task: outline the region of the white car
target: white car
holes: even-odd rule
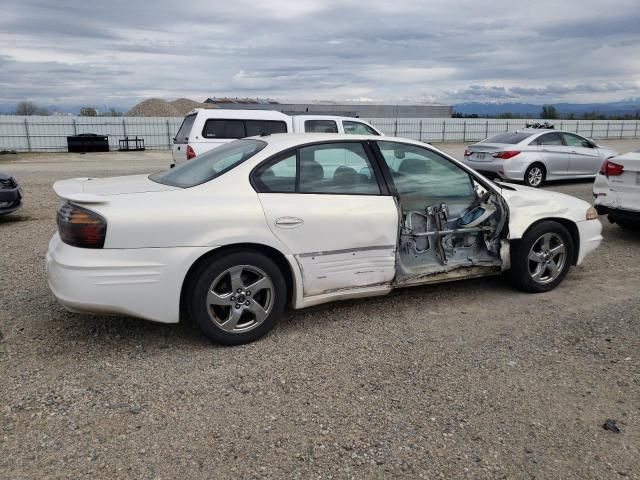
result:
[[[520,181],[531,187],[540,187],[547,181],[569,179],[593,178],[604,161],[616,155],[615,151],[574,133],[556,130],[528,128],[516,131],[500,133],[468,147],[464,154],[464,163],[474,169],[489,176],[496,176],[502,179]]]
[[[196,109],[186,115],[173,143],[172,154],[174,164],[180,164],[225,143],[238,139],[263,134],[290,133],[337,133],[361,135],[382,135],[382,133],[366,122],[358,118],[324,115],[296,115],[292,116],[276,111],[269,110],[229,109]]]
[[[610,221],[624,228],[636,229],[640,228],[640,150],[622,155],[606,161],[602,165],[594,183],[593,192],[595,199],[595,207],[600,214],[607,215]]]
[[[208,337],[223,344],[248,343],[271,330],[287,305],[297,309],[335,300],[386,294],[396,288],[497,274],[510,269],[514,284],[528,292],[545,292],[561,283],[572,264],[577,265],[601,243],[601,226],[594,208],[581,200],[562,194],[506,184],[496,185],[431,145],[399,138],[326,134],[281,134],[238,140],[215,149],[173,169],[154,174],[100,179],[80,178],[56,182],[53,189],[65,202],[57,212],[58,231],[50,242],[46,261],[51,291],[71,311],[124,314],[164,323],[178,323],[181,313],[196,322]]]

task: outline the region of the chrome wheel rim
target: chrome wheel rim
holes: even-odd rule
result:
[[[206,300],[206,307],[210,318],[218,328],[230,333],[243,333],[255,329],[265,321],[272,309],[275,295],[273,283],[266,273],[257,267],[246,265],[240,265],[229,268],[216,277],[209,287]]]
[[[561,236],[555,233],[545,233],[538,238],[531,247],[528,257],[529,274],[533,280],[540,284],[547,284],[552,282],[558,278],[564,269],[567,257],[567,248]]]
[[[528,177],[528,181],[531,186],[538,186],[542,183],[543,175],[542,169],[539,167],[534,167],[529,170]]]

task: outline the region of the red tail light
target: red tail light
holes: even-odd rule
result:
[[[189,145],[188,144],[186,150],[186,154],[187,160],[189,160],[196,157],[196,154],[192,147]]]
[[[503,151],[499,152],[492,153],[492,157],[502,159],[509,159],[521,153],[520,151]]]
[[[98,249],[103,248],[106,236],[107,224],[105,219],[97,213],[70,203],[66,203],[58,209],[57,218],[58,232],[63,242],[73,246],[84,248],[93,248]]]
[[[470,156],[471,156],[473,152],[469,150],[465,150],[464,155],[465,157]]]
[[[599,171],[600,174],[608,176],[618,176],[622,174],[624,169],[622,165],[615,163],[607,159],[602,165]]]

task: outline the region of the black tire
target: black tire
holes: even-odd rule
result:
[[[283,273],[274,261],[260,253],[249,251],[233,251],[212,258],[198,267],[190,277],[185,294],[185,305],[187,314],[209,339],[214,342],[225,345],[239,345],[255,341],[268,333],[282,316],[287,304],[287,288]],[[241,283],[250,288],[252,274],[258,279],[265,275],[270,282],[269,287],[252,293],[247,289],[240,294],[231,289],[230,269],[235,272],[241,270],[240,276],[246,280]],[[216,290],[220,284],[225,290],[227,285],[230,292],[215,293],[216,300],[229,300],[229,305],[209,304],[210,289]],[[232,321],[236,318],[232,315],[240,315],[235,331],[227,331],[221,327],[225,318]],[[251,311],[261,305],[266,307],[269,302],[268,315],[262,320],[258,321],[258,316]],[[264,295],[265,301],[264,306],[259,295]],[[263,308],[261,315],[268,309]],[[217,285],[212,284],[219,280]]]
[[[552,221],[543,221],[531,228],[518,243],[512,244],[511,261],[511,280],[518,288],[526,292],[535,293],[550,291],[559,285],[565,277],[573,261],[574,247],[572,237],[566,228],[558,222]],[[560,260],[559,253],[551,257],[552,264],[547,262],[548,255],[539,254],[532,250],[544,250],[543,246],[544,242],[543,236],[551,239],[552,248],[559,246],[560,239],[565,247],[562,265],[557,269]],[[530,253],[536,256],[536,260],[530,260]],[[559,238],[556,243],[552,240]],[[534,278],[537,274],[539,275],[538,279]]]
[[[524,177],[524,183],[528,186],[534,188],[538,188],[542,186],[546,180],[546,169],[543,164],[539,163],[533,163],[526,169]],[[540,172],[540,175],[536,175],[535,172]]]

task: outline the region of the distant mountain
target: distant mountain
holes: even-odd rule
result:
[[[102,114],[105,105],[68,105],[64,106],[54,105],[44,105],[45,108],[51,112],[57,112],[78,115],[81,108],[87,106],[93,106],[99,110]],[[0,115],[12,115],[15,111],[17,102],[5,103],[0,102]],[[126,107],[107,105],[107,109],[113,108],[119,112],[125,112],[129,110],[130,106]],[[40,105],[38,102],[34,102]]]
[[[539,116],[543,104],[517,103],[492,103],[470,102],[453,105],[454,112],[468,115],[475,114],[482,116],[496,116],[506,113],[511,113],[534,118]],[[640,112],[640,98],[630,98],[619,101],[604,103],[576,104],[570,103],[551,103],[561,115],[568,115],[573,114],[579,116],[585,113],[594,112],[605,115],[616,115],[635,114]]]

